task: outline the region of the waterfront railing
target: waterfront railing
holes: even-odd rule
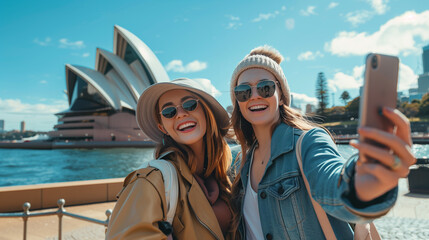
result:
[[[23,220],[23,239],[26,240],[27,238],[27,222],[30,217],[36,217],[53,215],[57,215],[59,220],[58,231],[58,240],[62,240],[62,220],[63,216],[68,216],[80,220],[102,225],[107,228],[110,218],[112,211],[111,209],[106,210],[105,214],[107,218],[106,220],[100,220],[84,216],[77,214],[67,212],[64,207],[65,203],[64,199],[57,200],[58,210],[54,211],[34,213],[31,213],[30,210],[31,205],[28,201],[23,204],[23,212],[15,213],[0,213],[0,218],[8,218],[21,217]]]

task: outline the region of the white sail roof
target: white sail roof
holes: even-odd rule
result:
[[[158,82],[166,82],[170,81],[170,80],[164,68],[158,59],[155,55],[146,44],[142,43],[144,42],[127,30],[115,24],[114,29],[114,44],[113,53],[125,60],[127,47],[131,48],[132,52],[136,54],[141,62],[142,66],[147,73],[151,85]]]
[[[95,70],[85,67],[67,64],[66,67],[66,80],[69,105],[72,106],[73,97],[77,76],[84,81],[95,90],[110,107],[116,110],[120,110],[125,107],[130,109],[135,110],[138,99],[140,95],[146,88],[155,83],[160,82],[170,81],[168,76],[164,68],[155,55],[142,41],[129,31],[119,26],[114,25],[114,40],[113,53],[99,48],[96,51],[96,57]]]

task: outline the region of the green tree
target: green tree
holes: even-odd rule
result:
[[[405,102],[401,104],[401,106],[397,109],[400,110],[406,117],[410,118],[411,117],[416,117],[419,112],[419,107],[420,105],[418,101],[414,101],[413,99],[412,103]]]
[[[419,110],[418,115],[418,116],[423,117],[429,117],[429,93],[426,93],[422,98],[420,102]]]
[[[319,101],[318,109],[317,110],[318,114],[325,115],[326,109],[328,105],[328,92],[327,81],[325,77],[323,72],[319,72],[318,75],[316,86],[316,96]]]
[[[348,103],[345,108],[346,110],[350,115],[350,116],[355,117],[355,118],[359,116],[360,96],[359,98],[359,96],[355,98],[352,101],[348,102]]]
[[[340,97],[341,101],[343,101],[343,102],[345,106],[350,98],[351,98],[349,92],[347,91],[343,91],[343,92]]]

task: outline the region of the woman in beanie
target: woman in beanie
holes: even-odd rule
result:
[[[237,138],[241,144],[243,156],[240,170],[233,184],[232,205],[234,211],[233,230],[240,239],[325,239],[325,231],[320,224],[307,189],[311,190],[311,197],[320,205],[327,216],[332,238],[343,239],[353,239],[354,233],[348,222],[359,223],[368,222],[387,213],[394,204],[398,193],[397,185],[399,179],[408,175],[408,167],[416,162],[411,150],[410,123],[399,111],[384,107],[381,114],[395,125],[396,130],[393,134],[370,128],[359,129],[359,135],[385,145],[390,149],[380,148],[379,145],[354,142],[350,144],[359,150],[359,160],[352,158],[346,161],[341,157],[331,136],[326,129],[309,121],[290,106],[291,97],[288,84],[280,64],[284,57],[276,50],[266,45],[252,50],[236,67],[231,80],[231,97],[234,107],[231,120]],[[306,187],[297,159],[297,152],[302,155],[302,168],[310,188]],[[297,141],[305,133],[301,143],[301,151],[297,151]],[[369,157],[377,161],[366,161]]]
[[[228,232],[232,218],[232,212],[228,201],[230,197],[231,183],[227,176],[227,170],[231,161],[231,155],[230,150],[224,138],[230,125],[228,113],[207,91],[208,80],[177,79],[173,81],[155,84],[145,90],[139,99],[136,112],[137,121],[142,131],[157,144],[154,156],[172,162],[177,172],[177,178],[179,191],[175,213],[171,226],[166,219],[168,206],[162,173],[153,167],[143,168],[135,171],[128,175],[124,182],[124,187],[116,204],[106,234],[106,239],[167,239],[167,234],[169,239],[224,239]]]

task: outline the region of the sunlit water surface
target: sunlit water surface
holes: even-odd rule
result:
[[[50,150],[0,149],[0,186],[9,186],[60,182],[124,177],[130,172],[137,168],[146,160],[153,158],[153,148],[123,148],[121,149],[72,149]],[[429,145],[414,145],[412,148],[417,158],[429,157]],[[338,145],[339,151],[346,159],[357,152],[355,149],[348,145]]]

